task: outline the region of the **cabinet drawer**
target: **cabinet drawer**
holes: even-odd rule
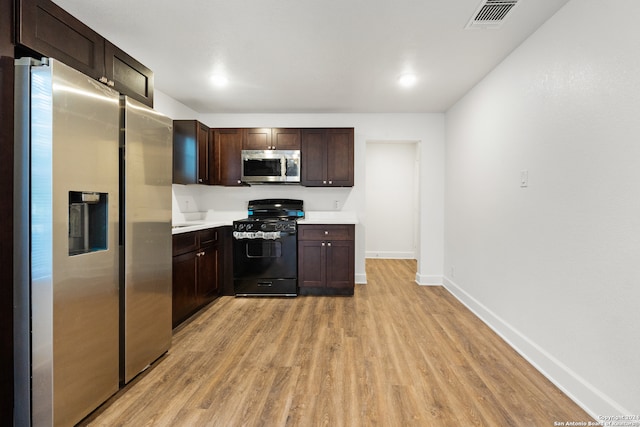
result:
[[[186,232],[188,233],[174,234],[173,237],[173,256],[182,254],[197,250],[198,248],[197,232]]]
[[[218,228],[211,228],[198,231],[199,235],[200,247],[203,247],[208,245],[217,243],[218,237]]]
[[[332,225],[300,225],[298,228],[298,240],[354,240],[354,225],[351,224],[337,225],[330,224]]]

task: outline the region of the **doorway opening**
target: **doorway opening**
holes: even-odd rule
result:
[[[419,141],[367,141],[366,150],[366,188],[365,193],[366,205],[365,258],[408,259],[419,260],[419,222],[420,217],[419,182],[420,162]]]

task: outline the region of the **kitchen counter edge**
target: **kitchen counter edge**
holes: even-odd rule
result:
[[[189,232],[202,230],[206,229],[232,225],[232,221],[218,221],[216,222],[203,222],[195,224],[188,224],[177,226],[172,226],[172,235],[180,234]]]

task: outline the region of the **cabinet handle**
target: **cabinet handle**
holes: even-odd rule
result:
[[[114,81],[110,80],[107,83],[108,86],[113,87],[115,86]]]
[[[198,179],[199,182],[203,182],[203,179],[201,178]]]
[[[239,180],[238,179],[237,184],[241,184],[241,182],[243,181]]]
[[[328,231],[324,231],[324,234],[327,235],[330,233]]]
[[[101,83],[108,84],[108,80],[105,76],[101,76],[99,80]]]
[[[331,242],[330,242],[326,244],[328,245],[327,246],[331,247]]]
[[[322,246],[325,246],[325,242],[322,242]]]
[[[324,182],[323,180],[323,184],[327,184],[327,183],[326,179]]]
[[[329,182],[330,186],[332,183],[331,179]]]

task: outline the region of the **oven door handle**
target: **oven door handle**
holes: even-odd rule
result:
[[[286,232],[277,231],[271,232],[255,231],[257,232],[245,232],[233,231],[233,237],[237,240],[249,239],[270,240],[279,240],[282,236],[282,234],[286,234]]]
[[[257,282],[257,286],[260,287],[271,287],[273,286],[273,282]]]

